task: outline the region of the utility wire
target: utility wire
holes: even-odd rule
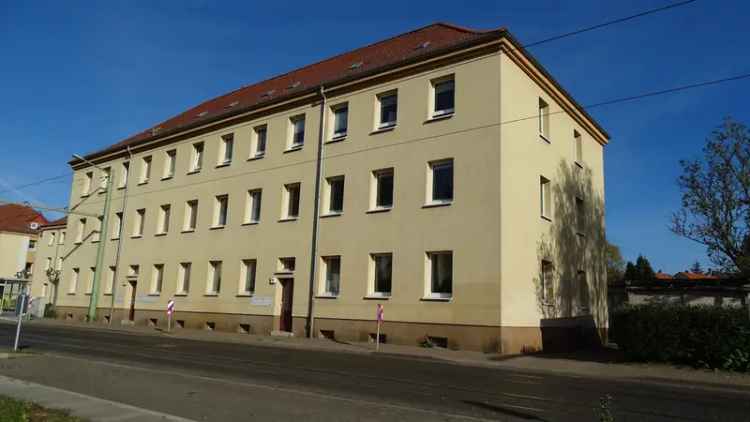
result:
[[[657,91],[645,92],[640,94],[612,99],[579,107],[583,109],[588,109],[649,98],[687,90],[750,78],[750,73],[740,74],[740,75],[695,83]],[[325,160],[352,155],[413,143],[435,140],[443,137],[461,134],[483,129],[521,122],[540,118],[538,114],[504,121],[436,135],[411,139],[395,143],[373,146],[353,151],[325,156]],[[178,189],[186,189],[201,185],[239,177],[307,164],[314,163],[316,159],[309,159],[261,169],[251,170],[213,179],[206,180],[189,185],[175,186],[138,193],[129,194],[128,198]],[[549,116],[567,113],[564,111],[549,112]],[[88,204],[97,204],[103,201],[93,201]]]
[[[665,11],[690,4],[695,2],[698,0],[687,0],[648,10],[632,15],[616,19],[584,28],[554,36],[527,44],[523,45],[522,48],[527,48],[536,46],[550,42],[577,35],[617,24],[632,20],[649,15]]]
[[[592,26],[586,27],[573,31],[557,35],[527,44],[521,46],[520,48],[528,48],[570,37],[603,28],[609,26],[637,19],[649,15],[658,13],[693,3],[698,0],[687,0],[670,4],[631,15],[597,24]],[[11,188],[0,190],[1,193],[22,189],[39,185],[64,178],[72,174],[64,174]],[[604,104],[596,104],[585,108],[593,108]],[[618,102],[623,100],[614,100]]]

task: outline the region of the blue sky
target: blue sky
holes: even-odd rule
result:
[[[66,206],[70,179],[10,192],[10,187],[69,172],[67,162],[72,153],[86,153],[116,142],[202,101],[253,82],[439,20],[482,29],[504,26],[526,43],[667,4],[670,0],[619,2],[588,1],[397,1],[261,2],[184,1],[180,2],[10,2],[0,0],[0,198]],[[609,240],[620,246],[627,260],[645,253],[656,269],[674,272],[687,268],[696,259],[707,264],[703,247],[669,233],[669,215],[680,206],[675,180],[679,172],[678,159],[698,156],[706,135],[728,115],[750,125],[750,111],[747,106],[750,79],[591,111],[613,138],[605,153],[607,229]],[[690,5],[533,48],[532,52],[581,104],[586,104],[750,71],[747,20],[750,3],[739,1],[699,1]]]

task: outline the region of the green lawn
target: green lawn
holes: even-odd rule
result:
[[[6,397],[0,395],[0,422],[85,422],[85,420],[77,417],[70,416],[67,411],[47,409],[33,403],[20,401]]]

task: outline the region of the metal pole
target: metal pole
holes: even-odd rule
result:
[[[381,323],[379,319],[380,318],[378,318],[376,334],[376,352],[379,351],[379,345],[380,333]]]
[[[26,299],[26,295],[23,289],[21,295],[21,302],[19,308],[17,323],[16,332],[13,351],[18,351],[20,336],[22,322],[22,318]]]
[[[321,179],[323,164],[323,154],[325,131],[326,109],[326,102],[325,89],[322,85],[320,88],[321,104],[320,103],[318,150],[316,164],[316,175],[314,191],[314,200],[313,221],[312,223],[313,229],[311,245],[311,254],[308,297],[308,312],[306,324],[306,333],[308,338],[312,338],[314,334],[314,296],[317,267],[317,251],[319,228],[320,192]]]
[[[99,287],[102,271],[104,256],[104,249],[106,242],[108,227],[110,206],[112,191],[112,169],[107,177],[106,184],[106,193],[102,221],[99,238],[99,243],[97,248],[96,263],[91,297],[87,317],[89,323],[95,319],[98,299]]]
[[[117,292],[117,282],[119,271],[119,265],[122,247],[123,235],[123,227],[125,227],[125,222],[128,188],[130,176],[128,173],[123,194],[123,202],[121,212],[122,216],[120,222],[120,233],[118,233],[118,237],[115,261],[115,270],[113,276],[113,282],[111,295],[110,316],[109,325],[111,325],[114,318],[115,299]],[[132,166],[132,154],[129,146],[128,145],[127,150],[129,157],[129,162]],[[123,304],[124,306],[124,299]]]

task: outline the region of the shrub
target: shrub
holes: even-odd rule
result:
[[[750,320],[746,309],[702,306],[649,304],[645,305],[627,306],[615,311],[612,319],[611,338],[616,342],[627,358],[638,361],[667,362],[702,367],[746,372],[750,371]]]

